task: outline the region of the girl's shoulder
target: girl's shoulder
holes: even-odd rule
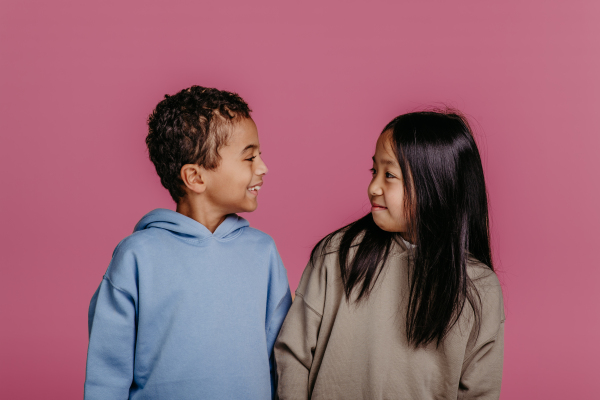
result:
[[[325,236],[315,247],[312,252],[306,269],[311,274],[323,274],[327,269],[331,269],[337,266],[338,254],[340,248],[340,244],[343,232],[338,231]]]
[[[326,235],[321,241],[319,241],[312,251],[309,263],[310,266],[320,268],[325,264],[329,264],[333,259],[337,259],[338,253],[340,249],[341,241],[344,234],[347,229],[342,229]],[[359,240],[355,240],[354,243],[359,243]]]
[[[479,300],[483,317],[494,327],[505,320],[502,286],[496,273],[486,265],[475,259],[470,257],[467,264],[467,273],[476,291],[476,296]]]
[[[295,292],[296,299],[301,298],[308,308],[321,317],[323,316],[326,294],[328,285],[332,285],[332,282],[339,282],[341,277],[338,265],[338,254],[341,238],[343,234],[339,232],[334,232],[321,240],[315,247],[304,270],[297,288]]]
[[[500,283],[496,274],[490,267],[469,255],[467,262],[467,273],[470,279],[477,288],[482,287],[495,287],[500,288]]]
[[[316,245],[313,251],[313,255],[320,257],[327,257],[336,256],[340,249],[342,239],[348,228],[347,226],[326,236]],[[406,252],[412,245],[404,240],[399,236],[394,238],[393,238],[390,249],[390,256],[397,256]],[[350,256],[356,250],[362,241],[366,233],[364,231],[357,234],[353,239],[350,248]]]

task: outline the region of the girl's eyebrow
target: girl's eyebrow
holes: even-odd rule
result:
[[[383,159],[381,162],[382,164],[387,165],[391,165],[393,166],[397,164],[393,161],[388,159]],[[372,159],[374,163],[377,163],[374,156],[373,155]]]

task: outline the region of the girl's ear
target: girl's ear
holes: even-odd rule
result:
[[[203,168],[196,164],[186,164],[181,167],[180,174],[181,178],[187,188],[191,191],[195,193],[199,194],[203,193],[206,189],[206,183],[203,174],[205,171]]]

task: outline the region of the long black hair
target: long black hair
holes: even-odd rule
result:
[[[479,295],[467,273],[468,259],[475,259],[493,270],[489,234],[487,196],[481,159],[467,120],[456,111],[442,112],[428,111],[399,115],[384,128],[382,134],[389,132],[392,146],[396,154],[405,184],[404,206],[409,220],[408,236],[415,246],[410,246],[409,295],[406,317],[406,331],[408,342],[416,348],[434,342],[438,346],[462,314],[466,301],[472,307],[477,327],[481,317],[481,307]],[[322,239],[312,251],[311,258],[313,263],[323,254],[334,236],[340,234],[338,253],[341,275],[347,300],[350,301],[352,290],[357,289],[356,303],[367,299],[385,265],[393,242],[399,239],[399,233],[384,231],[377,226],[370,214],[334,232]],[[356,253],[350,258],[350,248],[356,248]]]

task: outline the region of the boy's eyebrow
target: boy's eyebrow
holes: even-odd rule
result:
[[[248,150],[251,149],[257,149],[259,146],[256,144],[251,144],[247,145],[241,152],[240,155],[244,153]]]

